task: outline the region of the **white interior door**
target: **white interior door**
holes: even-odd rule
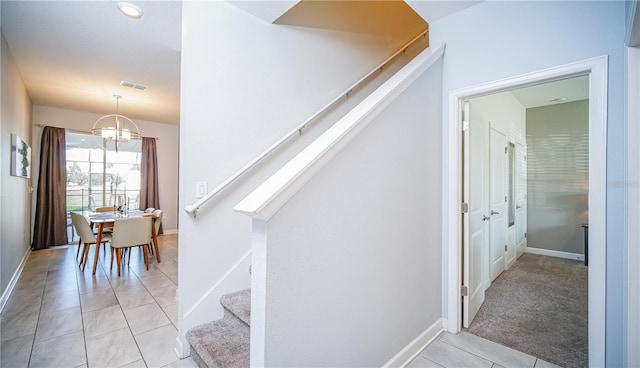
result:
[[[488,239],[488,219],[487,212],[488,202],[488,165],[486,137],[487,125],[482,119],[475,119],[470,112],[469,102],[465,102],[464,109],[465,128],[463,132],[464,140],[464,177],[466,178],[464,188],[464,199],[469,205],[469,209],[464,218],[466,224],[464,238],[464,261],[463,282],[468,288],[467,296],[463,296],[463,326],[468,328],[484,300],[485,296],[484,282],[487,277],[486,264],[486,258]]]
[[[526,250],[527,217],[526,218],[527,208],[526,181],[527,166],[526,168],[526,146],[521,143],[516,143],[515,148],[515,156],[516,160],[515,165],[515,205],[516,247],[516,257],[520,257]]]
[[[490,130],[490,199],[490,218],[489,222],[490,232],[490,263],[490,277],[492,281],[501,273],[505,270],[505,257],[507,241],[506,235],[507,227],[507,204],[506,197],[507,193],[506,182],[506,152],[507,142],[505,134],[491,127]]]
[[[506,172],[507,180],[507,239],[506,262],[506,270],[516,263],[517,256],[516,248],[517,240],[516,215],[516,150],[516,145],[512,142],[507,142]]]

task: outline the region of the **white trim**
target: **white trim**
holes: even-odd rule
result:
[[[249,273],[249,268],[251,264],[251,250],[249,250],[231,268],[216,284],[185,312],[186,307],[178,303],[178,319],[179,329],[174,350],[179,357],[184,358],[190,354],[190,347],[186,339],[186,334],[189,329],[203,323],[222,318],[224,314],[224,309],[220,303],[220,298],[225,294],[250,287],[251,277]],[[184,288],[179,286],[178,291],[179,296],[183,292]]]
[[[266,286],[267,270],[267,250],[268,223],[254,218],[252,221],[252,246],[253,250],[252,257],[251,299],[251,322],[250,345],[250,367],[265,367],[266,327],[266,316],[267,294]]]
[[[491,279],[489,278],[488,278],[484,281],[483,286],[484,284],[484,291],[488,290],[492,283]]]
[[[638,164],[640,157],[640,129],[637,124],[640,119],[640,108],[637,103],[640,99],[640,48],[626,48],[626,97],[626,132],[625,136],[626,152],[626,204],[627,202],[625,217],[626,228],[625,241],[625,274],[624,286],[625,294],[623,304],[624,311],[623,324],[623,361],[625,367],[640,367],[640,317],[639,313],[640,307],[640,252],[638,246],[640,242],[640,230],[638,226],[640,222],[640,168]]]
[[[27,250],[21,260],[17,268],[7,286],[7,287],[0,298],[0,314],[5,306],[19,278],[29,256],[31,252],[31,248],[27,248]]]
[[[414,359],[444,331],[445,321],[442,317],[436,321],[386,363],[381,367],[386,368],[394,367],[403,368],[407,365]]]
[[[198,308],[213,296],[218,302],[221,296],[227,293],[233,292],[243,288],[243,286],[238,286],[238,284],[242,284],[243,277],[237,275],[238,270],[241,272],[248,272],[251,259],[251,249],[207,292],[201,299],[184,314],[185,319],[193,313],[195,313]],[[228,285],[230,281],[232,285]]]
[[[163,229],[163,234],[160,235],[163,235],[178,234],[178,229],[171,229],[167,230]]]
[[[559,258],[569,259],[573,260],[584,261],[585,257],[583,254],[573,253],[561,251],[538,248],[527,247],[524,253],[529,253],[534,254]]]
[[[345,146],[367,127],[370,122],[380,113],[401,93],[426,70],[443,56],[444,44],[428,47],[384,83],[289,162],[255,190],[235,206],[234,210],[260,220],[267,221],[316,173],[339,152]]]
[[[459,293],[461,282],[461,257],[460,216],[459,212],[461,179],[460,136],[457,121],[461,100],[504,91],[529,85],[579,75],[590,74],[589,109],[589,129],[590,141],[589,158],[590,164],[589,221],[589,361],[591,366],[605,366],[606,246],[606,184],[607,110],[607,77],[608,59],[606,55],[595,58],[509,78],[477,86],[469,87],[449,92],[448,101],[448,118],[444,120],[443,133],[443,253],[448,268],[443,276],[446,281],[447,319],[447,332],[458,333],[461,329],[461,300]]]
[[[177,336],[175,340],[174,351],[174,352],[180,359],[184,359],[190,356],[190,346],[181,336]]]

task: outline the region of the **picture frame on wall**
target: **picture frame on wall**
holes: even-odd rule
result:
[[[16,134],[11,134],[11,170],[10,175],[25,178],[30,178],[31,166],[31,147]]]

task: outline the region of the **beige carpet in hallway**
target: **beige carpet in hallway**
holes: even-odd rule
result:
[[[524,254],[512,267],[496,278],[486,293],[485,301],[469,328],[469,332],[473,334],[529,354],[564,367],[588,367],[588,276],[587,268],[582,262],[558,258],[529,254]]]

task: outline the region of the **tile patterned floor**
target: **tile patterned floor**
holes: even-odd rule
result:
[[[548,368],[560,368],[555,365],[526,354],[501,345],[471,334],[463,330],[460,334],[443,333],[420,353],[406,368],[426,368],[481,367],[492,368],[509,367]]]
[[[177,286],[178,258],[177,235],[159,236],[161,263],[152,258],[147,272],[140,251],[134,249],[129,268],[125,266],[119,278],[115,268],[109,269],[109,256],[102,251],[96,276],[91,276],[93,250],[85,272],[81,272],[77,266],[75,246],[56,247],[31,253],[14,290],[0,316],[0,366],[5,368],[22,367],[167,367],[197,367],[190,357],[180,361],[173,350],[177,329],[177,302],[175,295]],[[439,367],[485,367],[489,368],[510,367],[550,368],[558,366],[462,331],[459,335],[442,334],[410,363],[406,368]]]
[[[109,270],[110,256],[101,250],[98,270],[95,276],[91,275],[94,246],[85,272],[80,271],[77,266],[75,245],[66,246],[31,252],[24,269],[0,317],[0,367],[197,367],[190,358],[179,360],[173,350],[177,331],[177,305],[176,294],[178,271],[178,258],[177,235],[161,235],[159,239],[161,263],[152,258],[147,272],[140,250],[133,250],[129,267],[125,267],[119,278],[115,266]]]

